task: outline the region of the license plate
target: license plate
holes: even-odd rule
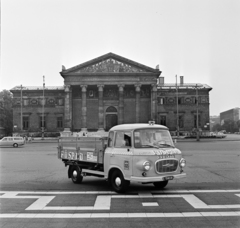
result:
[[[174,177],[172,176],[166,176],[168,177],[164,177],[163,180],[173,180]]]

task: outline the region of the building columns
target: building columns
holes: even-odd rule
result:
[[[81,121],[82,119],[81,127],[82,125],[81,131],[87,131],[87,115],[86,117],[87,111],[86,96],[87,89],[87,85],[81,85],[82,95],[82,112]]]
[[[65,97],[64,114],[64,131],[66,132],[70,132],[72,125],[72,107],[71,96],[72,98],[71,93],[72,93],[70,85],[65,85],[64,89],[65,93]]]
[[[104,129],[104,114],[103,99],[103,91],[104,85],[98,85],[98,95],[99,99],[98,106],[98,131],[103,131]]]
[[[154,121],[156,121],[156,112],[157,96],[157,86],[156,84],[152,84],[152,88],[151,97],[152,95],[151,104],[151,119]]]
[[[124,99],[123,101],[124,95],[124,85],[120,85],[122,84],[118,85],[119,89],[119,99],[118,114],[119,114],[118,118],[118,122],[119,124],[123,124],[124,122]]]
[[[135,86],[136,96],[136,123],[139,123],[140,121],[140,89],[141,85],[140,84],[136,84]]]

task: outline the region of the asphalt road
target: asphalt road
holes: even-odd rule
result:
[[[19,148],[1,148],[0,187],[1,212],[0,217],[0,227],[122,227],[201,227],[240,227],[240,139],[238,142],[238,136],[234,136],[232,141],[230,137],[224,140],[179,141],[176,145],[182,152],[187,161],[187,166],[184,170],[187,174],[187,178],[171,181],[164,191],[156,191],[153,185],[131,184],[128,192],[122,196],[112,192],[106,180],[94,177],[85,177],[81,185],[75,185],[67,177],[67,169],[57,157],[57,143],[35,142]],[[42,202],[42,206],[38,204],[35,202]]]

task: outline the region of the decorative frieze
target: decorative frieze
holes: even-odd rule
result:
[[[146,71],[135,66],[118,61],[112,58],[110,58],[103,61],[97,63],[90,66],[85,67],[75,72],[78,73],[122,73],[120,72],[127,73],[135,73],[146,72]]]

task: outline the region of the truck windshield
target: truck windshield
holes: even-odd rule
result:
[[[169,131],[160,129],[140,129],[134,131],[134,144],[135,148],[159,148],[170,147],[174,148],[174,145],[170,134]]]

